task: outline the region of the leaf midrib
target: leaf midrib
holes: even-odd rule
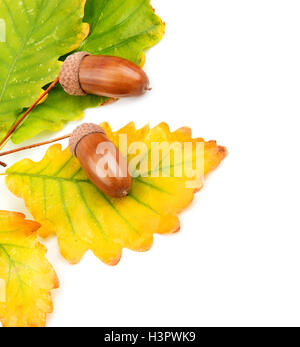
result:
[[[93,31],[96,26],[100,23],[102,18],[101,17],[102,14],[105,8],[109,2],[109,0],[106,0],[106,1],[102,8],[99,12],[99,15],[96,22],[94,23],[92,29],[91,27],[91,32]]]
[[[54,180],[61,181],[65,181],[75,183],[87,183],[92,185],[91,181],[87,180],[89,179],[83,180],[85,179],[80,180],[69,178],[57,177],[45,175],[25,173],[15,172],[7,172],[7,175],[16,175],[30,177],[37,178]]]
[[[90,180],[86,179],[80,179],[82,180],[71,178],[55,177],[46,175],[34,174],[15,172],[11,172],[7,171],[6,175],[26,177],[32,177],[36,178],[53,180],[65,182],[70,182],[75,184],[84,183],[94,186],[94,185]],[[135,180],[146,185],[147,185],[156,190],[171,196],[172,194],[169,192],[163,189],[141,179],[141,177],[136,177]],[[77,171],[75,176],[73,175],[75,178],[78,173],[78,171]]]

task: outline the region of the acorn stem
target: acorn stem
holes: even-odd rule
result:
[[[54,143],[68,138],[72,135],[70,134],[63,136],[55,139],[39,143],[27,146],[22,147],[12,150],[5,152],[0,153],[0,157],[8,155],[22,151],[31,149],[49,144]],[[4,167],[8,166],[4,163],[0,161],[0,165]]]
[[[43,93],[34,103],[19,119],[12,127],[4,138],[1,140],[0,145],[0,151],[4,147],[7,142],[11,137],[15,131],[22,121],[26,119],[26,118],[29,114],[44,97],[59,83],[59,78],[57,78]]]

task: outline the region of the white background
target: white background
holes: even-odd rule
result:
[[[165,39],[147,54],[146,70],[151,79],[153,91],[146,96],[138,99],[124,100],[106,107],[87,111],[85,120],[94,122],[109,121],[115,130],[133,120],[139,127],[149,122],[153,126],[162,121],[168,122],[173,130],[182,126],[191,126],[195,137],[201,136],[208,140],[215,139],[229,149],[229,155],[222,165],[207,180],[205,189],[197,195],[193,205],[181,215],[182,229],[179,235],[165,237],[157,236],[152,250],[143,254],[126,251],[118,267],[108,267],[89,253],[79,265],[70,266],[60,257],[55,239],[45,242],[49,250],[48,257],[59,275],[61,287],[54,295],[54,313],[47,323],[51,326],[246,326],[300,325],[300,279],[299,275],[300,253],[299,203],[300,197],[299,147],[300,85],[300,2],[289,0],[206,0],[151,0],[154,8],[167,24]],[[24,212],[29,217],[22,200],[11,195],[5,187],[3,176],[0,180],[0,209]],[[44,153],[45,149],[10,157],[7,163],[12,164],[25,156],[38,161]],[[71,123],[61,134],[69,133],[77,123]]]

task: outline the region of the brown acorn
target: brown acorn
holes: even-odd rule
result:
[[[66,59],[61,68],[60,74],[55,80],[12,126],[5,136],[0,142],[1,149],[23,121],[27,118],[30,113],[59,82],[67,94],[77,96],[83,96],[89,94],[104,96],[116,99],[121,97],[138,96],[144,94],[149,88],[149,79],[143,70],[132,62],[121,58],[110,56],[91,55],[86,52],[79,52],[71,55]],[[6,165],[0,161],[0,165]]]
[[[90,124],[86,123],[75,129],[70,138],[69,146],[72,153],[79,161],[83,169],[91,181],[100,190],[111,197],[120,198],[127,196],[130,191],[132,183],[132,178],[128,171],[126,160],[120,153],[116,146],[108,139],[104,130],[99,126],[95,124]]]
[[[135,96],[143,95],[149,88],[149,80],[145,72],[137,65],[125,59],[117,57],[111,56],[91,55],[86,52],[78,52],[68,57],[62,66],[59,78],[60,83],[66,92],[71,95],[84,95],[89,94],[117,98]]]

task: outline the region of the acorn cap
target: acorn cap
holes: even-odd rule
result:
[[[81,87],[79,78],[80,66],[82,61],[85,57],[91,54],[87,52],[78,52],[69,56],[62,65],[61,70],[59,76],[59,81],[61,85],[67,94],[77,96],[82,96],[87,95]]]
[[[104,129],[97,125],[93,123],[86,123],[77,127],[73,132],[69,140],[69,148],[74,157],[77,157],[76,151],[79,144],[82,139],[87,136],[94,133],[100,133],[106,135]]]

